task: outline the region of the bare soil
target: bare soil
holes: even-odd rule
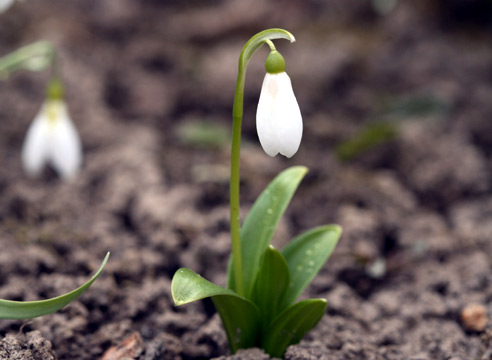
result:
[[[300,151],[292,159],[270,158],[262,152],[256,136],[254,118],[267,50],[257,54],[247,74],[242,160],[242,210],[244,215],[265,185],[283,168],[301,164],[311,168],[275,234],[278,247],[300,232],[317,225],[339,223],[345,231],[336,251],[303,296],[327,298],[329,310],[320,323],[299,345],[291,346],[284,357],[289,360],[334,359],[492,360],[492,328],[487,316],[492,313],[492,22],[487,1],[402,0],[389,15],[378,15],[366,0],[292,1],[168,1],[26,0],[0,16],[0,55],[42,38],[52,41],[59,49],[69,108],[84,143],[85,163],[79,177],[70,183],[61,182],[49,168],[39,179],[27,179],[21,171],[20,150],[27,127],[41,105],[47,74],[20,73],[0,83],[0,299],[35,300],[59,295],[80,285],[95,271],[107,250],[112,254],[104,273],[84,296],[56,314],[27,321],[0,321],[0,358],[5,359],[227,359],[270,359],[260,349],[249,349],[230,357],[224,332],[210,302],[204,301],[178,308],[171,303],[170,280],[176,269],[186,265],[215,283],[225,284],[225,271],[230,250],[228,230],[228,176],[229,144],[208,145],[184,142],[179,127],[191,121],[204,121],[229,128],[238,56],[244,41],[263,28],[284,27],[296,35],[297,43],[279,42],[306,124]],[[373,121],[388,120],[400,130],[398,136],[348,162],[338,161],[335,147]],[[438,104],[437,111],[412,109],[408,100],[419,98]],[[464,308],[482,304],[485,313],[471,319],[462,317]],[[468,323],[485,319],[485,326],[471,327]]]

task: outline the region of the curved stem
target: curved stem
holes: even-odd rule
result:
[[[233,125],[231,155],[230,197],[230,224],[232,248],[233,267],[230,269],[234,272],[235,289],[236,293],[241,296],[245,296],[244,287],[244,281],[242,267],[243,259],[241,253],[240,220],[240,201],[239,197],[240,179],[240,154],[241,132],[243,113],[244,88],[246,71],[250,59],[260,46],[266,42],[273,44],[270,40],[282,38],[295,42],[294,36],[288,32],[282,29],[269,29],[261,32],[252,37],[244,46],[239,58],[238,73],[233,108]]]
[[[44,41],[40,41],[35,43],[25,46],[1,58],[0,59],[0,75],[7,77],[16,70],[23,69],[31,71],[41,71],[54,64],[55,58],[55,50],[51,43]]]
[[[266,41],[265,39],[265,43],[269,46],[271,51],[275,51],[276,49],[276,48],[273,42],[272,41],[267,39]]]

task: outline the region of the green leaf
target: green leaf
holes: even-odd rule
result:
[[[262,264],[257,277],[253,294],[253,301],[259,308],[261,316],[262,329],[266,330],[267,325],[278,315],[280,302],[289,284],[289,269],[286,260],[280,252],[270,245],[265,252]]]
[[[392,98],[386,99],[386,104],[376,116],[379,116],[385,119],[393,119],[400,120],[411,117],[412,118],[419,118],[431,116],[442,116],[449,112],[451,104],[445,100],[432,94],[410,94],[408,95],[396,98]]]
[[[211,121],[198,121],[198,120],[181,123],[177,126],[176,131],[179,140],[186,144],[202,148],[209,148],[220,149],[230,142],[230,130],[224,125],[215,123]]]
[[[337,243],[342,231],[340,227],[336,225],[330,225],[314,228],[300,235],[289,243],[282,251],[289,267],[291,278],[289,286],[282,301],[281,310],[291,305],[303,291],[316,275],[323,266],[333,251]]]
[[[0,300],[0,319],[24,319],[33,318],[49,314],[57,311],[76,299],[86,291],[98,277],[101,273],[107,262],[109,257],[109,251],[105,257],[100,267],[96,273],[88,282],[76,289],[66,294],[50,299],[38,301],[29,301],[25,302],[19,301]]]
[[[269,327],[267,332],[263,338],[262,348],[272,357],[282,357],[285,351],[288,346],[299,342],[309,330],[310,330],[320,321],[326,310],[327,302],[323,299],[307,299],[299,302],[288,308],[278,315]]]
[[[231,290],[223,288],[214,284],[187,268],[181,268],[175,274],[172,280],[171,289],[173,300],[177,306],[206,298],[211,297],[218,312],[222,320],[228,338],[231,351],[234,352],[241,348],[247,348],[257,346],[257,339],[259,332],[259,312],[257,307],[251,302],[239,296]]]
[[[399,129],[394,123],[384,122],[378,122],[376,123],[372,123],[366,126],[352,137],[337,145],[335,151],[340,161],[349,161],[354,159],[360,155],[376,147],[396,138],[399,133]]]
[[[252,291],[260,265],[261,259],[271,240],[278,223],[289,203],[300,182],[307,172],[307,167],[297,166],[283,171],[272,181],[257,199],[245,220],[241,230],[241,248],[242,256],[245,297],[250,300]],[[228,288],[235,290],[234,269],[231,258],[228,271]]]

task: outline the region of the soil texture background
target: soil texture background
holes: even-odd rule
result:
[[[37,40],[51,40],[59,51],[69,110],[82,138],[85,156],[83,169],[74,181],[63,182],[48,168],[39,179],[27,179],[22,170],[19,153],[28,127],[41,105],[48,73],[17,73],[0,84],[0,299],[36,300],[60,295],[81,285],[97,268],[108,250],[112,255],[102,275],[80,299],[55,314],[27,321],[0,321],[0,359],[141,359],[270,359],[259,348],[229,354],[225,335],[211,302],[204,301],[177,308],[172,305],[169,280],[178,268],[186,266],[223,286],[230,248],[228,198],[229,140],[218,135],[231,129],[231,116],[238,57],[244,43],[258,31],[275,26],[294,33],[298,42],[276,41],[277,48],[283,53],[303,115],[304,133],[300,151],[291,159],[268,157],[260,147],[255,130],[255,114],[268,50],[259,51],[250,64],[246,80],[241,173],[242,213],[244,217],[261,190],[281,170],[297,164],[310,168],[275,234],[274,243],[280,247],[297,234],[317,225],[337,223],[345,230],[332,257],[303,296],[327,298],[329,309],[317,327],[284,355],[287,360],[371,360],[492,360],[492,258],[492,4],[488,1],[401,0],[389,14],[377,13],[371,1],[353,0],[239,0],[171,1],[25,0],[0,15],[0,56]],[[339,145],[380,124],[391,128],[391,135],[379,145],[342,162]],[[217,129],[211,139],[197,141],[189,132],[198,123]]]

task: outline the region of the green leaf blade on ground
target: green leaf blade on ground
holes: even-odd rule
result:
[[[270,245],[265,252],[262,263],[256,281],[253,293],[253,301],[258,307],[260,311],[260,320],[262,325],[262,329],[266,331],[266,328],[278,313],[280,303],[289,284],[290,279],[289,270],[286,260],[280,252]]]
[[[241,243],[245,297],[251,299],[253,288],[260,265],[261,259],[271,240],[279,221],[284,213],[292,198],[299,184],[307,172],[307,167],[296,166],[287,169],[280,173],[267,187],[258,198],[251,209],[245,220],[241,230]],[[231,258],[229,265],[228,276],[228,288],[235,290],[234,271]]]
[[[388,122],[379,122],[377,123],[372,123],[366,126],[359,132],[352,137],[337,145],[335,152],[340,161],[349,161],[354,159],[360,155],[376,147],[396,138],[399,134],[399,130],[396,124]]]
[[[186,268],[181,268],[175,274],[172,280],[171,288],[173,300],[177,306],[182,305],[209,297],[211,297],[223,323],[232,353],[241,348],[247,348],[257,346],[259,331],[259,312],[257,307],[251,302],[239,296],[231,290],[223,288],[210,282],[191,270]]]
[[[310,331],[321,319],[325,313],[327,305],[326,300],[322,299],[309,299],[298,302],[285,310],[277,316],[268,328],[267,332],[263,337],[262,347],[271,357],[282,357],[287,347],[300,341],[308,331]]]
[[[68,293],[51,299],[36,301],[28,301],[24,302],[20,301],[12,301],[0,299],[0,319],[28,319],[50,314],[57,311],[76,299],[86,291],[100,275],[108,260],[109,256],[109,251],[105,257],[99,269],[90,280],[78,288]]]
[[[288,307],[293,303],[309,284],[326,262],[333,251],[341,235],[342,229],[337,225],[330,225],[314,228],[300,235],[290,242],[282,251],[282,253],[286,260],[289,267],[290,275],[290,283],[281,304],[281,309]]]

